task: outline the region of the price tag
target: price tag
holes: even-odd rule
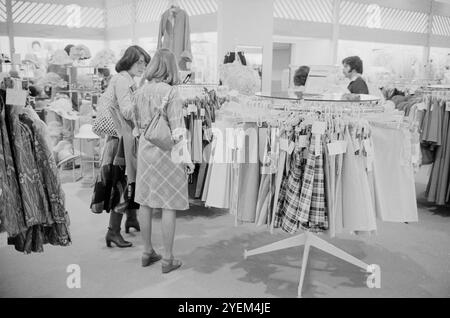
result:
[[[316,135],[315,140],[315,156],[320,156],[322,152],[320,139],[320,135]]]
[[[200,115],[203,116],[205,116],[205,110],[203,107],[200,111]]]
[[[21,106],[25,106],[28,93],[28,91],[20,89],[7,89],[6,94],[6,104],[10,105]]]
[[[289,147],[289,144],[288,139],[284,138],[281,138],[280,141],[280,150],[285,151],[287,152]]]
[[[447,101],[446,104],[446,111],[450,111],[450,101]]]
[[[332,142],[327,145],[329,154],[332,155],[337,155],[346,153],[347,149],[347,142],[345,141],[334,141],[336,142]]]
[[[298,138],[298,147],[303,148],[307,147],[308,145],[308,136],[306,135],[300,135]]]
[[[295,147],[295,143],[291,141],[290,143],[289,141],[288,151],[287,149],[288,154],[292,154],[293,151]]]
[[[312,133],[314,134],[323,135],[325,133],[326,127],[326,122],[319,121],[315,121],[312,126]]]

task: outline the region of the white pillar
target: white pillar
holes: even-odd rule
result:
[[[427,32],[426,45],[424,48],[423,55],[423,65],[426,67],[422,69],[425,71],[425,74],[422,74],[423,76],[429,74],[430,68],[430,52],[431,38],[433,26],[433,16],[434,0],[430,0],[430,6],[428,20]]]
[[[332,44],[332,64],[337,64],[339,39],[340,27],[340,21],[339,23],[340,15],[340,8],[341,0],[334,0],[333,3],[333,23]]]
[[[10,58],[12,59],[15,52],[14,35],[13,19],[12,10],[12,0],[6,0],[6,22],[7,34],[9,39],[10,53]]]
[[[222,64],[224,55],[230,51],[234,51],[237,46],[245,46],[262,47],[263,53],[263,59],[262,90],[269,93],[271,89],[272,73],[273,35],[273,28],[274,22],[273,13],[274,9],[273,4],[273,0],[219,0],[218,5],[218,62]]]

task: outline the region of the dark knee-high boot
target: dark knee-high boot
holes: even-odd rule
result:
[[[128,210],[126,211],[127,217],[125,224],[125,232],[128,233],[130,228],[134,228],[136,231],[140,231],[140,226],[137,217],[137,210],[133,209],[132,210]]]
[[[132,243],[124,240],[120,233],[120,227],[123,214],[118,213],[111,211],[110,214],[110,222],[107,234],[105,239],[106,241],[106,245],[111,248],[111,243],[115,243],[116,245],[117,246],[123,248],[132,246]]]

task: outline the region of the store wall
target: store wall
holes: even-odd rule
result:
[[[292,47],[291,44],[279,43],[274,43],[273,53],[272,74],[272,91],[281,91],[281,87],[282,75],[283,70],[287,69],[291,63],[291,51]]]
[[[332,64],[332,57],[331,40],[313,39],[309,39],[305,40],[298,40],[294,42],[293,47],[293,52],[292,65],[327,65]]]
[[[263,51],[263,62],[262,89],[267,92],[270,91],[272,78],[272,58],[273,10],[273,0],[220,0],[218,3],[218,23],[217,27],[218,33],[218,51],[219,61],[229,51],[234,51],[237,46],[251,46],[262,47]]]

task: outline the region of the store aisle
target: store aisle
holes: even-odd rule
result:
[[[242,251],[282,239],[289,235],[279,232],[272,236],[263,228],[257,228],[253,225],[234,226],[234,218],[224,210],[194,207],[187,213],[180,213],[177,228],[175,252],[185,263],[181,270],[162,276],[159,263],[147,268],[140,267],[141,244],[139,233],[124,234],[125,238],[133,242],[134,247],[128,249],[106,248],[104,240],[108,215],[93,215],[88,208],[91,191],[77,183],[66,183],[67,205],[72,219],[71,230],[73,237],[73,245],[67,248],[46,246],[43,254],[22,255],[9,247],[0,247],[0,297],[295,297],[298,283],[301,249],[293,249],[257,256],[244,260]],[[312,249],[304,289],[304,297],[450,297],[450,212],[427,204],[423,196],[427,180],[425,167],[418,175],[417,191],[419,195],[419,224],[404,224],[378,223],[378,236],[370,238],[362,238],[345,235],[331,242],[370,264],[375,263],[381,266],[381,289],[369,289],[366,285],[366,275],[356,268],[317,250]],[[69,264],[78,264],[81,268],[81,289],[70,289],[65,285],[68,274],[65,270]],[[160,216],[156,216],[155,246],[161,249],[160,228]]]

